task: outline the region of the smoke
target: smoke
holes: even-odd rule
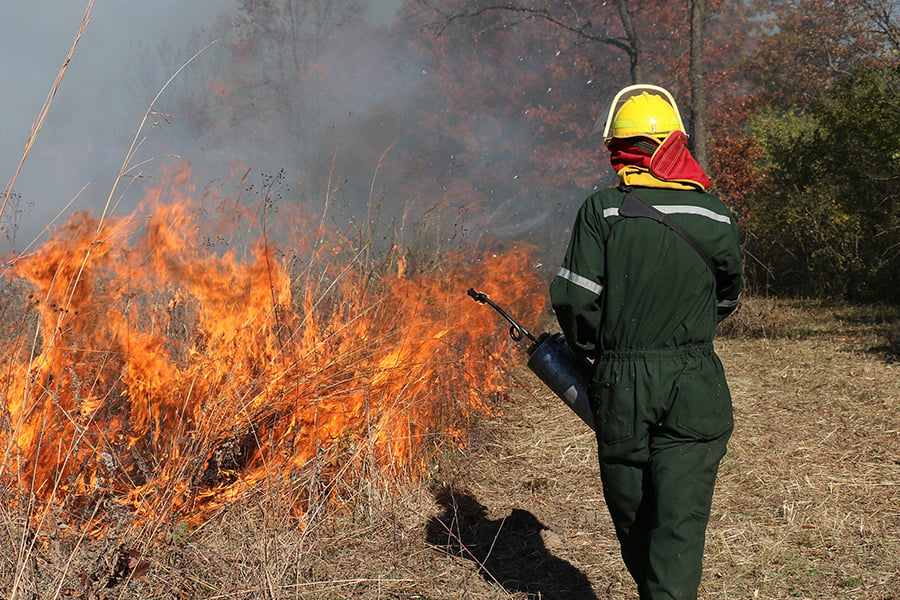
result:
[[[177,40],[198,49],[213,38],[209,25],[213,16],[234,8],[237,0],[161,0],[154,2],[100,0],[93,7],[90,22],[75,51],[44,124],[13,188],[19,202],[13,202],[4,216],[7,237],[4,250],[20,250],[60,213],[102,205],[152,97],[140,94],[129,75],[129,60],[140,44],[154,45],[166,40]],[[34,123],[80,27],[87,3],[34,0],[7,4],[0,24],[0,77],[3,87],[0,103],[0,191],[4,191],[13,176]]]
[[[558,153],[558,164],[529,168],[541,144],[543,154],[554,154],[549,136],[564,137],[565,151],[576,157],[584,148],[569,125],[555,125],[541,134],[529,115],[534,106],[552,116],[562,83],[546,77],[562,77],[576,94],[590,93],[590,80],[567,70],[585,71],[585,62],[570,61],[550,39],[537,38],[536,55],[522,55],[514,48],[527,36],[482,42],[494,66],[472,70],[479,51],[449,52],[436,63],[408,31],[399,32],[395,22],[404,0],[363,0],[307,48],[292,38],[290,47],[274,36],[260,36],[261,49],[243,48],[239,61],[231,45],[249,24],[239,21],[241,0],[162,0],[153,2],[98,0],[44,125],[13,188],[15,195],[5,214],[0,253],[21,252],[46,235],[46,226],[64,221],[73,211],[91,209],[96,213],[111,199],[118,213],[128,213],[142,197],[141,186],[172,167],[189,160],[200,184],[230,176],[240,164],[259,174],[285,173],[285,183],[316,199],[336,190],[349,204],[375,202],[402,188],[392,208],[401,214],[412,203],[435,219],[434,205],[448,206],[453,223],[442,228],[450,235],[496,233],[533,239],[537,231],[558,231],[570,222],[585,182],[560,174],[581,163]],[[36,0],[9,8],[0,24],[1,75],[5,90],[0,99],[0,192],[12,177],[33,123],[79,28],[85,6],[53,0]],[[141,144],[126,178],[110,193],[151,100],[187,60],[216,39],[165,88],[140,138]],[[294,6],[346,7],[356,0],[316,0]],[[545,176],[555,171],[555,183]]]
[[[67,69],[47,117],[13,187],[14,196],[3,217],[5,237],[0,243],[0,253],[21,252],[50,225],[77,210],[100,209],[106,202],[123,161],[152,99],[179,67],[207,44],[228,34],[231,19],[237,14],[239,0],[158,0],[150,3],[136,0],[97,0],[91,12],[91,19]],[[4,82],[0,96],[0,192],[5,192],[20,160],[33,125],[81,25],[87,3],[33,0],[6,5],[0,25],[0,81]],[[136,161],[151,160],[133,172],[148,176],[176,157],[211,165],[227,156],[244,156],[254,148],[254,140],[241,140],[241,148],[228,148],[219,141],[214,147],[205,147],[198,131],[184,130],[185,122],[179,111],[191,102],[189,97],[211,80],[226,80],[228,50],[220,43],[207,48],[163,93]],[[399,0],[366,1],[363,16],[371,24],[388,24],[399,7]],[[137,194],[128,192],[115,198],[126,211]],[[274,147],[286,151],[287,140],[278,140]],[[273,146],[256,139],[257,145],[273,152]],[[289,154],[298,163],[296,151]]]

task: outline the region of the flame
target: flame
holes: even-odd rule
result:
[[[138,519],[200,518],[263,481],[297,482],[313,471],[327,489],[339,480],[420,475],[437,441],[460,442],[473,417],[493,411],[491,395],[506,390],[508,362],[516,359],[494,313],[465,297],[471,285],[499,298],[519,314],[535,317],[544,306],[525,246],[498,253],[468,251],[435,256],[429,269],[415,268],[412,255],[394,246],[381,266],[363,263],[344,238],[327,231],[311,215],[279,215],[280,232],[259,226],[246,244],[230,244],[223,228],[262,222],[259,211],[243,210],[235,197],[220,198],[212,211],[192,188],[188,170],[150,191],[140,209],[124,219],[102,219],[78,212],[36,252],[18,258],[8,276],[29,284],[36,327],[8,345],[3,356],[8,427],[0,430],[4,453],[0,476],[43,508],[61,507],[75,520],[91,521],[101,500],[124,506]],[[302,515],[314,492],[295,484],[296,511]]]

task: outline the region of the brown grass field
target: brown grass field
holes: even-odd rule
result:
[[[0,506],[0,595],[11,600],[48,598],[235,599],[261,598],[402,600],[523,599],[632,599],[637,597],[621,561],[600,491],[593,434],[526,370],[511,374],[512,390],[493,416],[477,421],[464,444],[446,444],[421,481],[379,480],[341,494],[342,501],[302,530],[276,485],[261,485],[199,524],[156,522],[94,538],[58,525],[35,534],[20,511]],[[900,309],[835,305],[818,302],[750,298],[724,327],[716,345],[730,378],[737,426],[722,466],[710,524],[701,599],[900,599],[900,383],[896,370],[900,344]]]

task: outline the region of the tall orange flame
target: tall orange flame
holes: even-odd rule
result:
[[[199,517],[265,479],[294,480],[310,469],[330,468],[332,478],[420,473],[435,439],[458,440],[474,415],[491,411],[490,395],[507,388],[506,366],[515,357],[495,315],[465,297],[470,285],[499,297],[521,315],[536,315],[544,304],[525,247],[498,254],[466,252],[436,256],[428,269],[408,268],[408,256],[395,247],[377,269],[348,257],[347,248],[311,219],[300,216],[279,220],[306,234],[273,244],[271,233],[261,229],[244,254],[236,247],[212,243],[201,235],[206,212],[184,174],[151,192],[144,207],[126,219],[100,221],[87,214],[76,214],[36,252],[18,258],[10,276],[26,280],[32,289],[38,329],[9,348],[32,348],[31,354],[4,351],[7,427],[0,434],[5,452],[0,475],[42,507],[62,506],[75,519],[88,519],[102,499],[127,507],[136,518]],[[301,515],[309,498],[297,492],[297,510]]]

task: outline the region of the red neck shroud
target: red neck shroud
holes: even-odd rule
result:
[[[712,184],[686,146],[687,137],[681,130],[671,133],[652,153],[634,145],[635,139],[612,139],[609,144],[612,166],[617,172],[626,167],[636,167],[646,170],[659,180],[699,185],[704,190]]]

